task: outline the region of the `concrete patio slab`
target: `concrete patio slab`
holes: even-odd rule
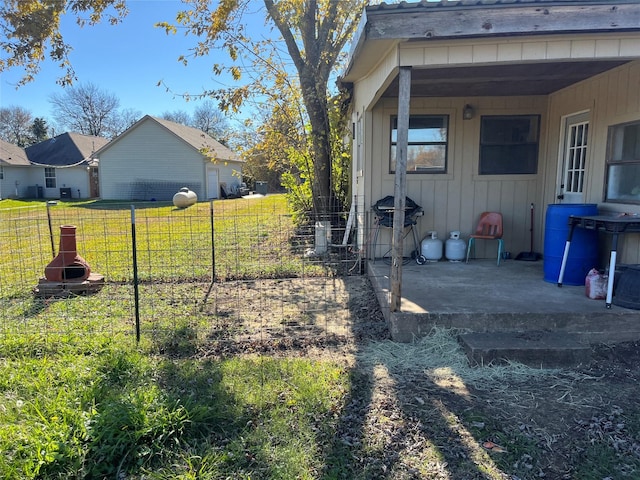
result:
[[[473,260],[468,263],[443,261],[421,265],[411,261],[402,267],[401,312],[391,312],[389,306],[389,282],[390,266],[381,260],[367,262],[368,273],[394,340],[401,342],[411,342],[417,337],[427,335],[434,326],[463,329],[472,332],[515,332],[542,331],[572,333],[582,343],[611,343],[640,339],[640,311],[614,305],[607,310],[604,300],[592,300],[585,295],[585,287],[567,286],[559,287],[543,280],[543,260],[531,262],[507,260],[497,266],[495,260]]]

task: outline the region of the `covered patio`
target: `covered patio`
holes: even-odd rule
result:
[[[442,238],[455,231],[467,241],[484,211],[502,214],[505,249],[516,253],[535,249],[550,257],[542,248],[547,229],[544,205],[596,205],[598,215],[640,216],[640,187],[636,184],[640,167],[640,100],[637,87],[640,77],[639,0],[603,1],[520,0],[516,1],[464,0],[368,5],[355,36],[348,65],[340,81],[350,99],[353,151],[353,193],[360,213],[358,247],[366,250],[369,258],[387,255],[398,260],[411,251],[412,237],[404,235],[407,197],[423,207],[424,213],[416,228],[419,240],[434,231]],[[441,262],[421,266],[411,262],[401,268],[378,261],[369,261],[368,270],[395,340],[406,342],[429,332],[433,325],[462,328],[477,332],[562,332],[576,337],[581,343],[614,342],[640,338],[640,312],[586,298],[583,287],[558,286],[544,281],[543,262],[517,262],[511,259],[497,268],[493,249],[483,244],[472,264]],[[367,232],[375,228],[375,220],[365,214],[378,200],[392,195],[396,222],[371,243]],[[613,250],[620,251],[619,262],[640,265],[639,236],[627,234]],[[611,239],[601,238],[601,256],[611,248]]]
[[[399,311],[390,311],[390,265],[381,259],[368,262],[368,273],[394,340],[409,343],[416,337],[424,336],[435,326],[464,329],[475,332],[551,332],[559,334],[570,334],[583,344],[612,343],[640,339],[640,310],[624,308],[613,304],[611,309],[607,309],[604,301],[587,298],[584,286],[559,286],[543,280],[543,261],[504,260],[497,267],[495,259],[470,260],[469,263],[442,261],[420,265],[412,260],[402,267],[401,306]]]

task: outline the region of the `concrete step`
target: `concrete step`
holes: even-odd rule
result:
[[[478,365],[503,364],[507,361],[514,361],[534,367],[551,368],[568,367],[589,362],[591,357],[591,349],[589,345],[580,342],[577,335],[561,332],[533,331],[525,332],[476,332],[459,335],[459,341],[467,355],[471,364]]]

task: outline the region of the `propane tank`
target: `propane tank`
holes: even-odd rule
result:
[[[173,204],[178,208],[185,208],[194,204],[197,202],[197,194],[186,187],[182,187],[180,191],[173,196]]]
[[[422,241],[421,246],[421,251],[422,255],[426,258],[428,262],[437,262],[442,258],[443,254],[443,244],[442,240],[438,239],[436,231],[427,232],[427,237]]]
[[[445,255],[448,260],[452,262],[458,262],[466,258],[466,242],[460,238],[460,231],[452,231],[449,238],[446,242],[445,249]]]

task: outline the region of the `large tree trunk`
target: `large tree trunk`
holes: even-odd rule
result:
[[[302,92],[311,127],[311,136],[314,173],[312,188],[313,196],[314,214],[316,221],[331,220],[332,208],[331,165],[330,128],[327,110],[326,90],[319,91],[321,86],[327,84],[313,75],[301,75]]]
[[[314,180],[312,185],[314,212],[316,220],[333,220],[333,208],[331,143],[330,125],[327,106],[327,88],[330,74],[340,52],[358,23],[359,13],[349,21],[353,12],[360,12],[366,1],[349,2],[334,0],[306,0],[302,2],[276,2],[272,0],[263,0],[269,14],[281,33],[298,72],[303,98],[311,127],[312,160],[314,168]],[[294,25],[298,30],[297,35],[293,35]]]

